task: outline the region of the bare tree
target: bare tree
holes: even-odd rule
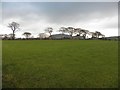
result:
[[[19,26],[20,26],[18,23],[14,22],[10,23],[9,23],[8,27],[12,30],[12,34],[13,34],[12,38],[14,41],[15,37],[15,32],[19,30]]]
[[[26,38],[27,39],[30,37],[31,33],[29,32],[24,32],[23,34]]]
[[[45,33],[46,32],[50,34],[50,38],[51,36],[52,31],[53,33],[53,28],[52,27],[48,27],[45,29]]]

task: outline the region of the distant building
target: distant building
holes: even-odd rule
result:
[[[51,35],[52,40],[53,39],[58,39],[56,40],[63,39],[70,39],[72,37],[70,35],[62,34],[53,34],[55,35]]]
[[[73,36],[73,39],[78,39],[83,40],[85,38],[82,36]]]

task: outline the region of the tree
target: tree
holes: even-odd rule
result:
[[[66,28],[65,27],[61,27],[59,30],[60,33],[61,31],[63,35],[66,31]]]
[[[45,33],[46,32],[50,34],[50,38],[51,36],[52,31],[53,33],[53,28],[51,27],[49,27],[45,29]]]
[[[102,36],[101,34],[102,38],[105,38],[105,35],[102,34]]]
[[[62,27],[57,31],[62,32],[61,38],[64,38],[64,33],[67,32],[67,28],[63,27]]]
[[[39,33],[39,35],[38,35],[40,39],[43,39],[47,37],[45,33]]]
[[[92,37],[93,38],[99,38],[101,36],[103,38],[106,36],[101,33],[97,31],[94,32],[89,32],[89,33]]]
[[[90,38],[95,38],[96,36],[95,32],[89,32],[89,35],[93,36]]]
[[[27,39],[30,37],[31,33],[29,32],[24,32],[23,34],[26,38]]]
[[[13,33],[12,33],[8,35],[10,40],[11,38],[12,40],[13,34]],[[15,35],[15,34],[14,33],[14,35]]]
[[[86,34],[90,33],[89,32],[88,30],[82,29],[81,30],[82,35],[83,33],[83,38],[86,39]]]
[[[8,39],[8,35],[6,34],[4,34],[4,38],[2,39]]]
[[[15,37],[15,32],[19,30],[19,26],[20,26],[18,23],[14,22],[10,23],[9,23],[8,27],[12,30],[12,34],[13,34],[12,38],[14,41]]]
[[[66,29],[66,30],[72,38],[73,35],[74,33],[74,28],[73,27],[69,27],[67,28]]]
[[[77,35],[81,36],[82,33],[81,28],[78,28],[74,29],[74,32],[79,34]]]
[[[102,36],[101,32],[97,31],[95,31],[95,34],[98,39],[101,34]]]

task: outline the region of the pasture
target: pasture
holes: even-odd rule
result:
[[[3,88],[116,88],[118,85],[118,42],[116,41],[90,40],[6,40],[2,41],[2,53],[3,81]]]

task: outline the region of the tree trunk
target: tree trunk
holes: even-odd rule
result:
[[[70,34],[71,38],[72,40],[73,38],[72,34],[71,36]]]
[[[14,41],[15,37],[15,31],[13,31],[13,36],[12,38]]]
[[[83,38],[86,39],[86,34],[85,35],[84,33]]]
[[[62,31],[61,39],[64,39],[63,33],[64,34]]]
[[[52,39],[51,34],[50,32],[49,40],[50,39]]]

